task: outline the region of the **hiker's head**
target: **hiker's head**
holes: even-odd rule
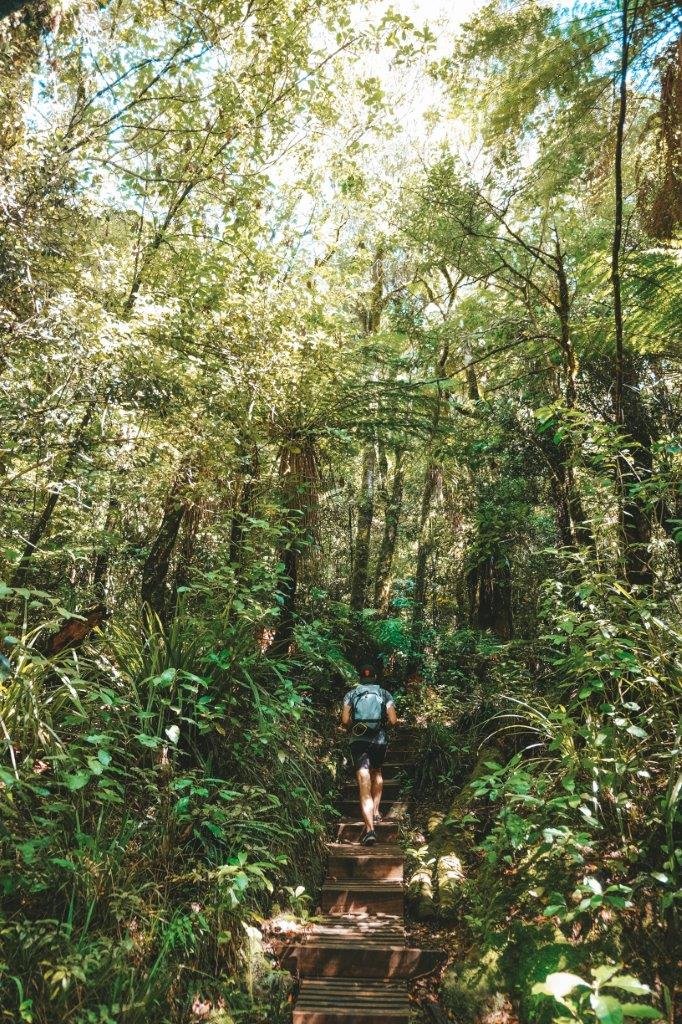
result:
[[[377,665],[368,660],[359,664],[359,674],[361,683],[375,683],[378,679],[378,672]]]

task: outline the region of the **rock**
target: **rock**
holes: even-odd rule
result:
[[[499,967],[499,954],[495,951],[489,950],[478,962],[465,961],[452,967],[443,977],[441,993],[443,1003],[460,1024],[472,1024],[488,1013],[492,1013],[506,1003],[506,996],[503,990],[503,981]]]

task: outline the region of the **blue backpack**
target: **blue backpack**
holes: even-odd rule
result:
[[[376,684],[361,684],[353,692],[350,698],[354,728],[353,735],[376,734],[384,723],[385,704],[381,688]]]

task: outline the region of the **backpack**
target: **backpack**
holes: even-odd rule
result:
[[[351,704],[353,712],[353,722],[355,726],[364,726],[362,733],[368,732],[375,733],[382,727],[384,715],[384,700],[382,690],[377,685],[359,685],[351,696]]]

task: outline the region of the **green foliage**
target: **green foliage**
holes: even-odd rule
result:
[[[110,644],[77,659],[81,683],[72,701],[50,699],[50,743],[38,738],[40,757],[19,728],[12,735],[16,772],[3,771],[1,795],[5,828],[1,843],[3,899],[2,938],[3,1005],[28,1019],[43,1020],[46,1010],[86,1022],[105,1012],[132,1020],[183,1020],[193,992],[203,991],[208,999],[244,1007],[231,976],[244,963],[244,922],[263,912],[274,896],[286,904],[285,881],[307,882],[315,877],[324,814],[322,777],[314,756],[303,691],[284,667],[269,663],[258,653],[227,654],[206,642],[217,639],[215,623],[201,636],[191,620],[176,619],[167,635],[158,626],[145,637],[136,623],[113,632]],[[56,671],[35,653],[31,682]],[[28,649],[16,645],[17,666],[24,670]],[[207,988],[201,979],[212,963],[215,981]],[[188,975],[180,965],[189,958],[194,966]],[[63,684],[58,677],[51,685],[59,696]],[[20,720],[7,716],[10,728]]]
[[[651,989],[632,976],[619,973],[619,968],[605,965],[591,969],[592,980],[589,982],[570,972],[556,972],[549,974],[544,982],[536,984],[532,989],[535,994],[550,997],[568,1011],[567,1015],[560,1015],[554,1018],[564,1024],[568,1021],[602,1021],[608,1024],[620,1024],[625,1019],[646,1019],[661,1020],[662,1016],[657,1009],[649,1005],[624,999],[634,996],[650,995]]]
[[[476,954],[452,978],[450,1007],[466,1019],[499,1008],[505,984],[527,1020],[560,1014],[615,1024],[635,1014],[600,972],[612,960],[665,995],[678,936],[682,886],[680,737],[682,518],[679,225],[678,8],[672,1],[578,3],[563,11],[541,0],[482,2],[454,33],[346,0],[260,4],[199,0],[177,9],[156,1],[80,4],[43,0],[0,19],[0,421],[0,720],[1,1018],[42,1024],[209,1020],[230,1024],[287,1020],[287,986],[259,947],[255,927],[270,910],[310,915],[339,752],[333,740],[338,701],[365,655],[381,656],[401,714],[425,729],[412,793],[438,805],[420,867],[428,890],[436,851],[468,865],[447,910]],[[565,990],[561,1009],[533,986],[566,971],[591,980]],[[614,230],[614,178],[622,176],[624,234]],[[614,255],[619,257],[621,316],[616,317]],[[624,147],[616,146],[620,96]]]

